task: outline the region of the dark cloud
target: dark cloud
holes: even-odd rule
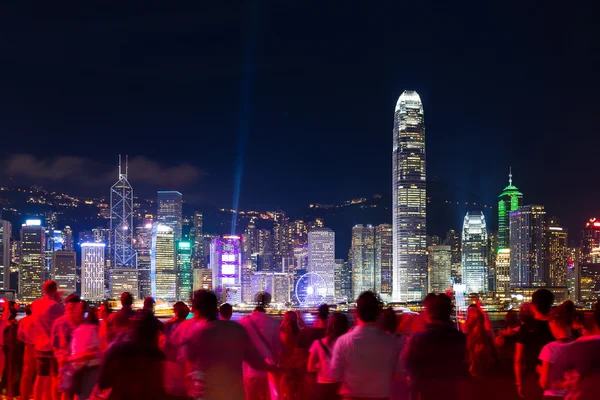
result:
[[[18,154],[8,158],[5,164],[5,172],[15,177],[25,178],[37,183],[48,182],[68,182],[84,184],[88,186],[104,185],[117,180],[118,176],[116,163],[112,166],[104,165],[82,157],[66,156],[61,156],[50,158],[43,158],[28,154]],[[129,161],[128,178],[131,183],[167,188],[180,188],[189,186],[195,183],[206,174],[203,170],[189,163],[182,163],[171,166],[166,166],[145,157],[134,157]]]

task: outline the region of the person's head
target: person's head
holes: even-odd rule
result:
[[[467,327],[483,326],[485,321],[485,318],[483,314],[475,304],[470,304],[467,310],[467,319],[466,321]]]
[[[425,316],[429,322],[446,322],[450,321],[450,317],[452,312],[452,304],[450,298],[444,294],[440,294],[430,293],[425,297],[424,302]]]
[[[14,301],[9,301],[8,303],[10,315],[9,318],[10,321],[15,320],[18,312],[18,310],[16,306],[17,303]]]
[[[575,305],[572,300],[566,300],[561,303],[561,304],[565,309],[569,317],[570,324],[571,326],[575,317],[576,310]]]
[[[120,301],[122,306],[125,307],[131,307],[133,304],[133,297],[131,293],[129,292],[123,292],[120,297]]]
[[[65,314],[70,321],[77,324],[83,322],[83,314],[84,304],[82,304],[80,296],[76,293],[72,293],[66,297],[65,302]]]
[[[297,325],[298,323],[298,317],[295,311],[287,311],[284,313],[283,322],[286,323],[292,323]]]
[[[99,307],[98,311],[98,315],[99,319],[104,320],[105,320],[109,317],[110,313],[110,310],[108,302],[102,302]]]
[[[326,321],[328,318],[330,314],[329,310],[329,306],[326,304],[322,304],[318,309],[318,319],[322,321]]]
[[[534,310],[534,317],[537,319],[545,319],[551,311],[554,300],[554,296],[550,290],[542,288],[535,291],[532,296],[532,302]]]
[[[558,339],[564,338],[570,336],[570,330],[572,318],[570,311],[566,305],[562,304],[553,308],[548,316],[549,317],[548,322],[552,333],[555,338]]]
[[[150,311],[154,311],[155,301],[153,297],[149,296],[144,298],[143,307],[144,310]]]
[[[361,322],[366,323],[376,323],[380,310],[380,301],[374,293],[370,291],[365,291],[358,296],[356,303],[356,315]]]
[[[520,307],[519,316],[522,323],[525,324],[529,323],[534,320],[533,305],[530,303],[523,303]]]
[[[383,310],[378,320],[378,324],[379,328],[383,330],[384,332],[392,334],[396,333],[398,326],[398,319],[395,311],[391,307]]]
[[[295,337],[299,332],[298,319],[297,314],[293,311],[288,311],[284,313],[284,317],[282,322],[280,326],[280,331]]]
[[[206,290],[202,289],[194,292],[192,301],[194,312],[196,317],[203,319],[209,320],[213,320],[217,319],[217,299],[213,292]]]
[[[48,296],[53,298],[57,296],[58,292],[58,288],[56,282],[53,280],[48,280],[47,282],[46,280],[42,286],[42,290],[44,294]]]
[[[177,318],[178,319],[182,320],[186,319],[190,312],[189,308],[186,303],[182,301],[179,301],[174,304],[173,309],[174,314]]]
[[[260,305],[259,305],[255,307],[253,311],[255,312],[264,313],[266,312],[264,307]]]
[[[508,310],[506,316],[505,315],[504,328],[507,329],[511,329],[519,326],[520,324],[519,317],[518,319],[518,314],[513,310]]]
[[[93,306],[89,306],[88,308],[87,306],[86,314],[84,314],[85,318],[85,323],[90,324],[97,325],[99,322],[98,314],[98,310],[97,308]]]
[[[29,304],[25,306],[25,312],[26,316],[30,316],[32,313],[31,305]]]
[[[219,308],[219,312],[221,319],[228,320],[230,320],[232,316],[233,312],[233,310],[231,304],[227,303],[223,303]]]
[[[328,319],[326,331],[326,336],[331,340],[335,339],[347,332],[349,327],[348,319],[346,315],[338,312],[331,315]]]

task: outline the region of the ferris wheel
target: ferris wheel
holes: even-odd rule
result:
[[[327,285],[325,279],[320,275],[314,272],[310,272],[303,275],[297,282],[295,288],[295,293],[298,304],[302,307],[317,307],[325,301],[327,293]]]

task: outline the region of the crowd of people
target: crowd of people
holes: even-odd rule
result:
[[[229,304],[218,305],[216,296],[210,291],[200,290],[193,293],[191,310],[185,302],[175,302],[172,318],[163,324],[154,314],[154,300],[146,297],[143,309],[134,311],[131,293],[123,293],[120,298],[121,308],[113,313],[106,303],[97,308],[89,305],[74,293],[63,299],[52,280],[43,284],[43,297],[25,308],[26,316],[17,322],[17,304],[1,299],[0,338],[4,350],[0,355],[0,372],[3,394],[8,398],[44,400],[101,399],[338,400],[519,399],[557,399],[580,400],[600,398],[600,307],[596,308],[591,319],[587,319],[568,301],[553,308],[554,297],[550,291],[540,288],[519,312],[508,311],[503,329],[495,330],[478,300],[468,307],[464,320],[455,321],[452,302],[444,293],[426,295],[423,313],[397,313],[391,308],[383,309],[377,295],[365,291],[358,297],[352,321],[343,313],[331,313],[326,304],[320,307],[316,321],[308,327],[299,312],[287,311],[280,322],[273,318],[260,306],[237,322],[231,321],[232,309]]]

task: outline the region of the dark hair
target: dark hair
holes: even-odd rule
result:
[[[16,302],[14,301],[8,301],[8,308],[10,313],[9,320],[12,320],[16,319],[16,318],[18,311],[16,307]]]
[[[370,291],[366,291],[361,293],[357,299],[356,304],[357,315],[360,320],[364,322],[376,322],[380,311],[380,302],[375,293]]]
[[[425,297],[424,302],[424,307],[429,316],[431,320],[436,321],[441,321],[445,322],[450,320],[450,318],[452,311],[452,304],[450,298],[446,295],[442,293],[439,294],[431,293]]]
[[[542,288],[535,291],[532,296],[532,303],[541,314],[547,315],[551,311],[554,300],[554,296],[550,290]]]
[[[390,307],[383,310],[379,318],[378,323],[379,328],[388,333],[396,333],[398,326],[399,321],[398,320],[396,312]]]
[[[233,311],[231,304],[227,303],[223,303],[219,308],[219,312],[221,316],[222,317],[226,319],[230,319],[232,315]]]
[[[182,301],[179,301],[174,304],[173,309],[174,307],[174,312],[178,319],[186,319],[190,312],[189,308],[186,303]]]
[[[87,312],[87,316],[85,319],[86,323],[91,324],[97,325],[99,323],[98,312],[97,308],[93,306],[89,306],[86,311]]]
[[[74,303],[80,303],[81,301],[80,295],[76,293],[71,293],[73,294],[68,295],[65,300],[65,304]]]
[[[207,290],[202,289],[194,292],[192,302],[195,311],[201,316],[207,319],[212,320],[217,319],[217,299],[214,293]]]
[[[28,317],[29,316],[33,313],[32,312],[31,304],[27,304],[25,307],[25,313]]]
[[[322,320],[326,320],[329,316],[329,306],[326,304],[322,304],[318,309],[318,318]]]
[[[284,314],[284,318],[280,326],[280,331],[290,334],[294,336],[298,335],[299,331],[297,314],[293,311],[286,311]]]
[[[139,310],[131,321],[133,326],[132,335],[132,339],[135,344],[144,347],[158,348],[158,342],[159,324],[156,323],[153,313],[148,310]]]
[[[263,306],[259,305],[254,308],[254,311],[259,312],[265,313],[265,308]]]
[[[566,300],[561,303],[562,308],[563,306],[567,314],[568,322],[569,325],[572,325],[573,321],[575,318],[576,311],[575,304],[570,300]]]
[[[572,316],[570,311],[568,307],[562,304],[553,308],[549,314],[549,320],[566,327],[570,327],[572,322]]]
[[[49,280],[45,282],[44,282],[42,286],[42,291],[45,293],[50,295],[56,293],[58,290],[56,282],[53,280]]]
[[[504,324],[504,328],[512,328],[516,327],[520,325],[520,323],[517,312],[516,311],[511,309],[507,311],[505,318]]]
[[[120,296],[120,301],[122,306],[132,306],[133,302],[133,297],[131,293],[129,292],[123,292]]]
[[[143,308],[145,309],[152,310],[154,306],[155,302],[154,298],[152,296],[148,296],[144,298],[143,304]]]
[[[346,315],[338,312],[334,312],[329,318],[326,330],[326,337],[330,339],[330,340],[335,339],[344,334],[348,331],[348,319]]]

